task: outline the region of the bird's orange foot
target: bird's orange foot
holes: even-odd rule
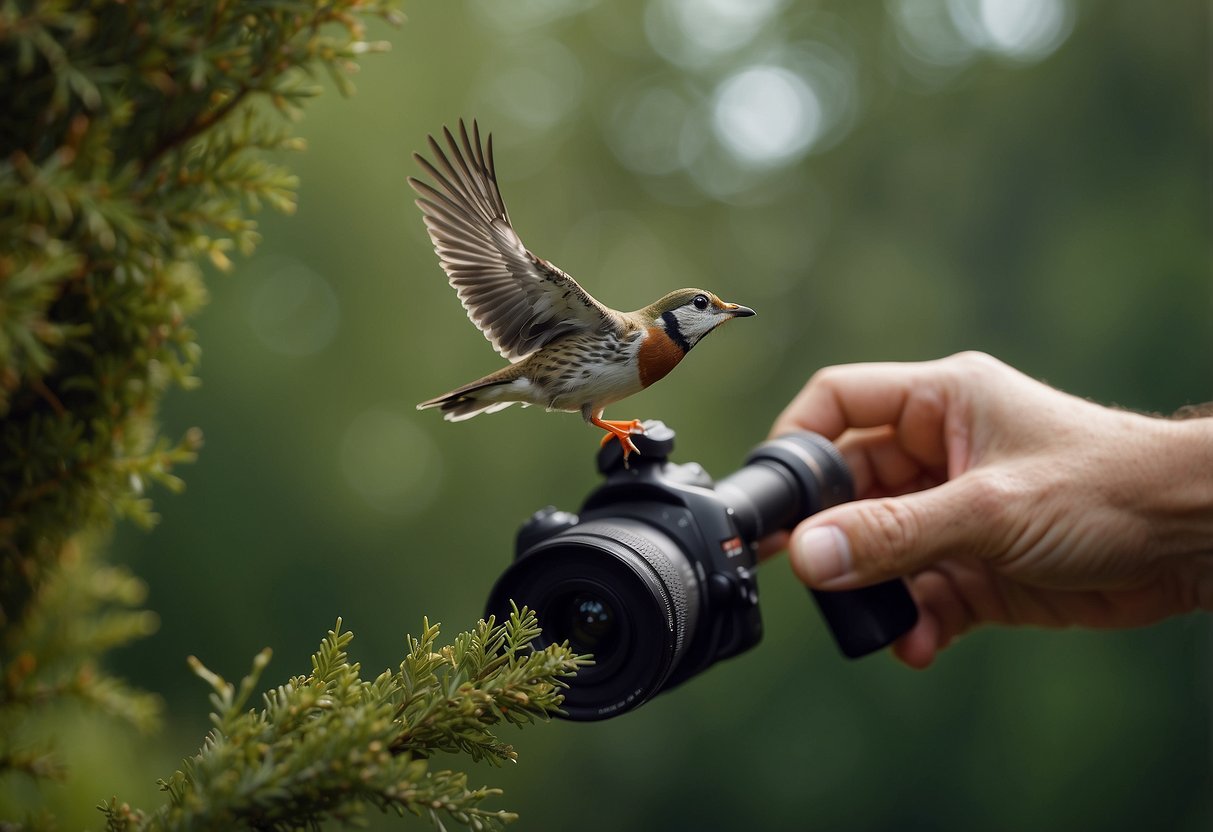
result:
[[[608,432],[602,439],[601,443],[603,447],[613,438],[619,438],[622,444],[630,433],[644,433],[643,423],[639,420],[601,420],[600,426]],[[629,438],[624,447],[632,444]]]
[[[603,438],[601,444],[603,446],[607,445],[612,439],[618,439],[623,449],[623,455],[625,463],[631,453],[640,453],[630,438],[629,433],[620,433],[608,432]]]
[[[630,453],[640,453],[630,438],[630,434],[634,432],[639,433],[644,433],[643,423],[639,420],[605,420],[594,418],[591,423],[607,432],[601,441],[601,445],[605,446],[613,439],[618,439],[622,447],[625,463]]]

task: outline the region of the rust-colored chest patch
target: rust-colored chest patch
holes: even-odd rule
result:
[[[647,387],[664,377],[681,361],[685,353],[666,333],[661,327],[650,327],[638,350],[638,360],[639,378],[642,386]]]

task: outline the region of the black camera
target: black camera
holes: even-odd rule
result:
[[[535,609],[543,632],[538,646],[567,641],[576,652],[593,654],[595,664],[581,670],[572,681],[563,705],[569,720],[597,720],[619,715],[707,669],[716,662],[746,651],[760,641],[762,630],[755,576],[757,542],[772,532],[793,527],[806,516],[854,497],[850,472],[836,448],[820,435],[801,431],[757,445],[741,469],[715,483],[698,463],[670,463],[675,433],[660,421],[649,421],[633,439],[639,452],[626,465],[618,442],[610,442],[599,452],[597,463],[606,481],[588,496],[578,516],[550,507],[538,511],[518,532],[514,563],[502,574],[491,591],[486,611],[501,619],[509,614],[511,601]],[[902,580],[895,580],[856,590],[812,593],[842,653],[854,659],[885,647],[913,626],[918,612]]]

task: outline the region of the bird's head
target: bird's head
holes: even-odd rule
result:
[[[725,302],[709,291],[693,288],[687,288],[671,292],[637,313],[647,326],[663,327],[672,340],[687,350],[720,325],[734,318],[753,316],[755,311],[747,307]]]

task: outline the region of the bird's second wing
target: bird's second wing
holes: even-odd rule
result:
[[[443,129],[450,157],[431,135],[428,142],[436,164],[415,153],[414,157],[433,182],[409,178],[409,183],[422,197],[416,201],[442,266],[470,318],[502,356],[516,363],[565,333],[608,326],[615,315],[581,288],[569,275],[527,250],[511,225],[496,180],[491,134],[486,147],[481,144],[478,125],[473,121],[472,139],[461,119],[458,142],[449,129]]]

